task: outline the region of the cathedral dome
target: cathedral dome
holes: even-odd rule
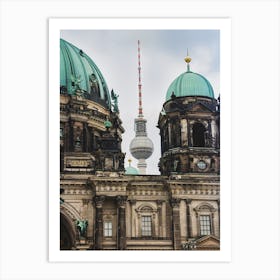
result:
[[[191,72],[189,66],[189,62],[192,60],[188,57],[184,60],[188,63],[188,67],[187,72],[185,72],[180,75],[172,82],[167,91],[166,97],[166,101],[170,100],[173,94],[173,92],[176,97],[195,96],[199,96],[211,98],[214,98],[214,92],[212,87],[209,81],[203,76],[197,73]]]
[[[152,155],[154,147],[153,146],[153,142],[146,136],[137,136],[131,141],[130,146],[130,151],[133,157],[134,157],[137,159],[146,159],[150,157]]]
[[[128,175],[139,175],[139,173],[138,169],[132,166],[131,165],[131,160],[129,160],[129,165],[130,166],[126,167],[125,171],[126,169],[125,174]]]
[[[94,101],[110,109],[111,107],[111,103],[109,91],[107,85],[103,76],[101,72],[91,58],[80,49],[68,42],[60,38],[60,89],[62,93],[66,93],[70,95],[76,94],[76,91],[79,90],[80,94],[86,98]]]

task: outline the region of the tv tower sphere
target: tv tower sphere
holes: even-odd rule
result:
[[[130,152],[134,158],[138,159],[138,163],[137,165],[140,174],[146,174],[146,169],[147,165],[146,160],[148,158],[152,155],[154,148],[153,142],[152,142],[150,138],[147,137],[146,126],[146,121],[144,118],[140,117],[140,118],[135,119],[135,131],[136,133],[135,138],[131,141],[130,146]]]
[[[154,148],[153,143],[150,138],[149,138],[146,136],[138,136],[136,135],[134,139],[131,141],[130,146],[130,151],[133,157],[139,160],[142,159],[147,159],[152,155]]]

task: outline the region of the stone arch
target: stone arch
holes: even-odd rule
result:
[[[156,211],[156,207],[151,203],[147,202],[143,202],[145,203],[140,204],[138,208],[135,210],[138,212],[142,212],[149,211],[153,212]]]
[[[75,224],[76,220],[80,220],[81,218],[79,214],[75,208],[69,204],[65,203],[63,203],[60,208],[60,249],[63,250],[70,250],[74,248],[75,246],[75,242],[78,235],[76,226]]]
[[[206,212],[206,211],[210,212],[214,212],[218,209],[215,209],[213,205],[207,202],[203,202],[198,205],[198,206],[194,208],[195,212]]]

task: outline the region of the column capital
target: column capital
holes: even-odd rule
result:
[[[189,205],[190,205],[192,201],[193,200],[188,198],[186,199],[185,200],[186,204]]]
[[[95,204],[97,208],[102,208],[103,204],[105,200],[105,196],[95,196],[94,199]]]
[[[136,199],[131,199],[127,200],[129,201],[131,205],[135,205],[136,203]]]
[[[127,200],[127,196],[117,196],[116,199],[117,203],[119,208],[124,208]]]
[[[161,209],[162,207],[162,203],[163,205],[164,200],[156,200],[157,205],[158,209]]]
[[[172,198],[171,197],[170,202],[172,208],[178,208],[181,200],[180,198]]]
[[[84,205],[89,205],[87,204],[91,203],[91,199],[82,199],[83,206]]]

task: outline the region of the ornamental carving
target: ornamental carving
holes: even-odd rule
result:
[[[141,204],[137,209],[134,210],[139,214],[144,213],[156,213],[157,211],[157,209],[150,203],[145,203]]]
[[[123,208],[125,207],[127,199],[127,196],[117,196],[116,199],[118,206],[118,207]]]
[[[192,200],[193,199],[188,199],[190,198],[186,199],[185,200],[186,204],[189,205],[191,204]]]
[[[214,205],[212,205],[206,202],[204,202],[198,205],[198,206],[194,208],[194,211],[197,213],[205,212],[209,212],[213,213],[218,210],[212,206]]]
[[[181,199],[179,198],[171,198],[170,201],[171,207],[174,208],[178,208],[180,204]]]
[[[96,196],[95,198],[94,196],[94,201],[97,208],[102,208],[103,204],[105,200],[105,196]]]

